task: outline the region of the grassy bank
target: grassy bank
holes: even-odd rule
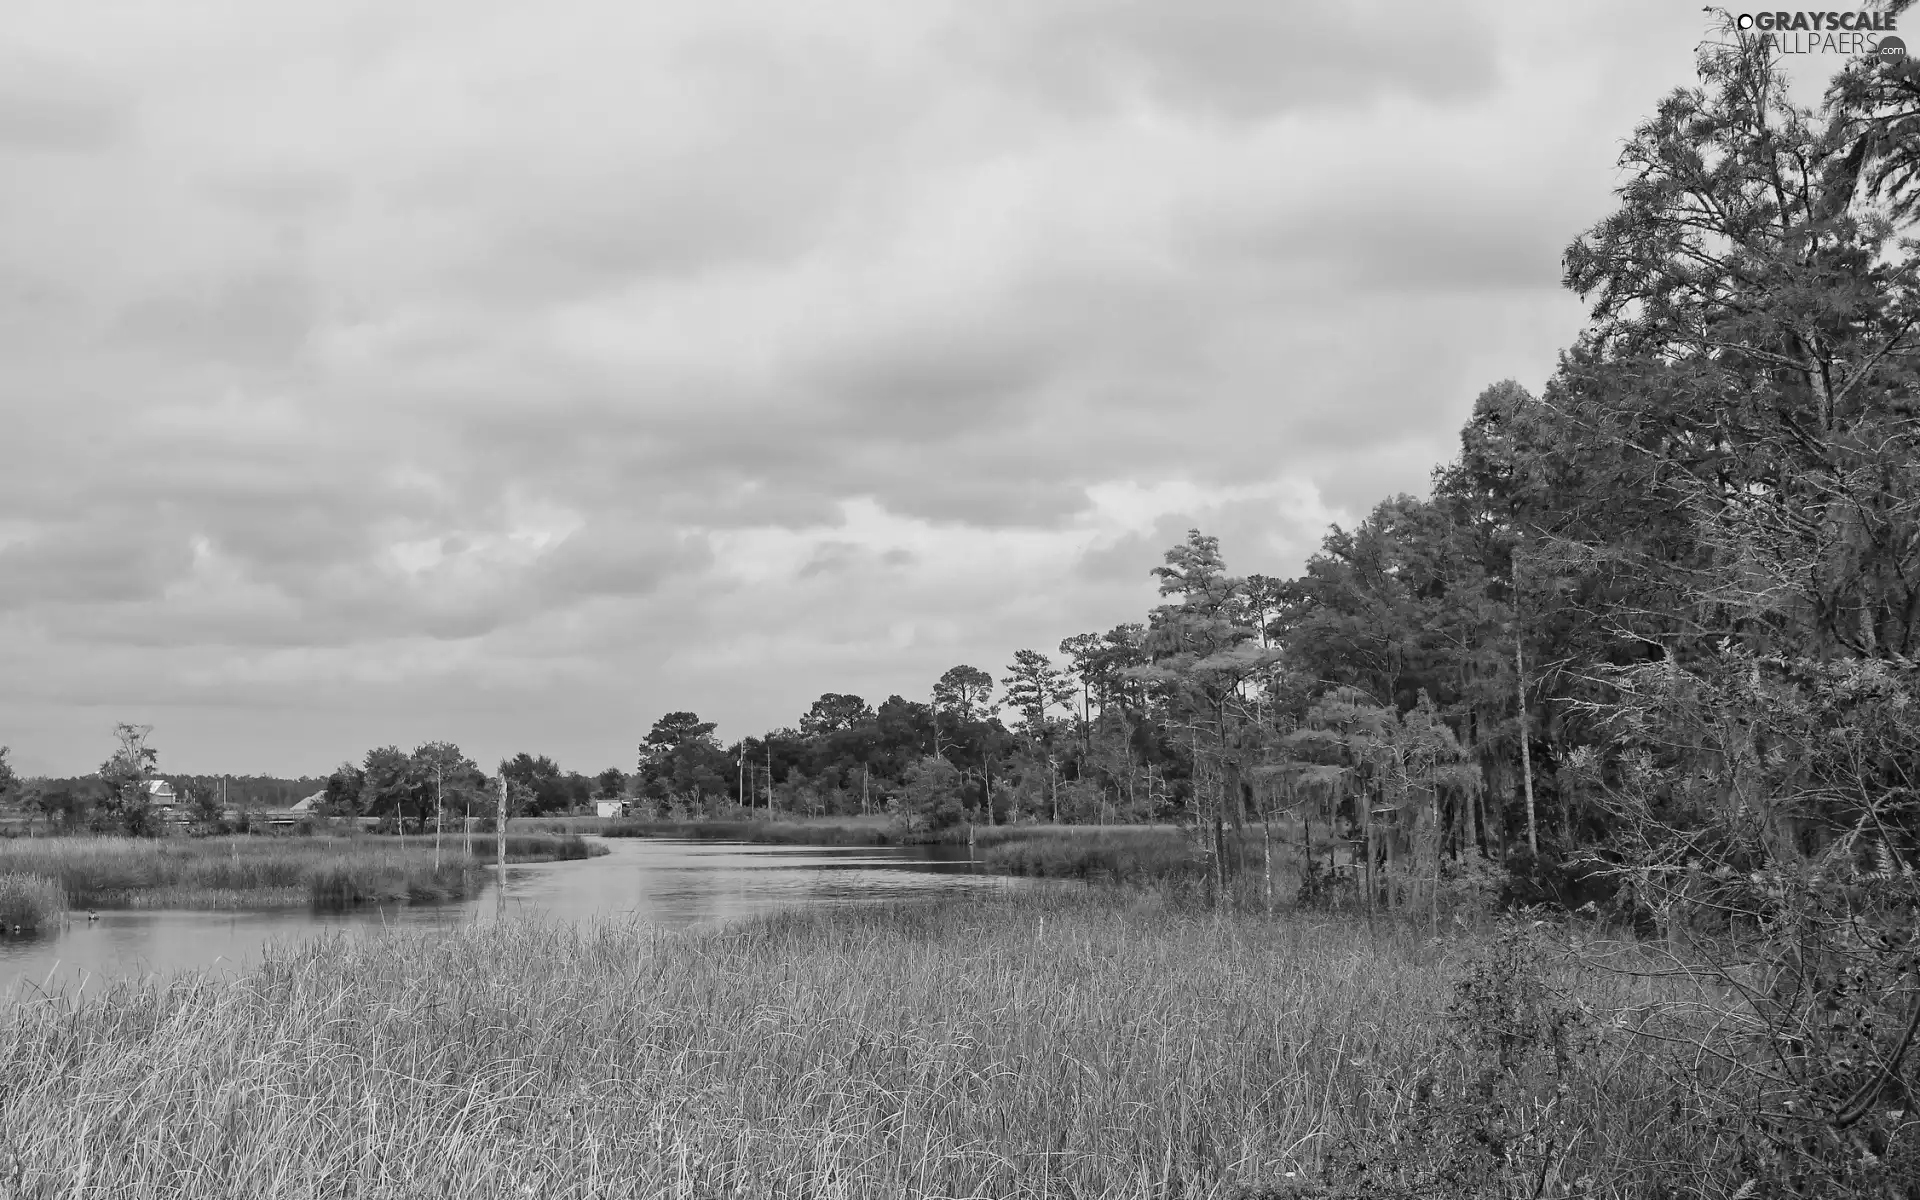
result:
[[[1015,827],[1007,830],[982,830],[976,844],[986,869],[994,873],[1128,883],[1164,883],[1198,876],[1205,859],[1179,830],[1157,828]]]
[[[790,845],[878,846],[898,844],[885,816],[776,820],[734,819],[682,821],[587,817],[516,818],[508,824],[510,831],[538,831],[559,834],[584,834],[612,838],[680,838]]]
[[[0,872],[0,930],[35,932],[51,928],[57,924],[68,906],[67,895],[57,879],[49,876],[14,872]]]
[[[470,895],[485,885],[484,867],[493,861],[493,839],[476,837],[473,857],[465,855],[461,838],[447,837],[436,860],[432,836],[255,837],[241,836],[203,839],[137,839],[106,837],[37,838],[0,842],[0,874],[28,874],[55,880],[74,908],[239,908],[311,904],[327,907],[382,900],[447,900]],[[587,857],[592,848],[576,835],[509,834],[508,863]]]
[[[587,817],[520,818],[510,822],[509,830],[583,834],[612,838],[637,837],[703,839],[789,845],[874,846],[909,844],[966,844],[970,828],[964,824],[922,833],[905,834],[885,815],[805,819],[729,819],[682,821]],[[1077,845],[1109,847],[1145,845],[1149,840],[1162,845],[1164,854],[1176,854],[1175,848],[1185,844],[1177,826],[1018,825],[989,827],[976,825],[971,828],[977,846],[982,849],[1038,839],[1055,848]],[[1058,854],[1047,856],[1035,854],[1022,859],[1006,858],[1005,862],[1054,863],[1063,861]]]
[[[927,906],[822,910],[682,936],[635,927],[502,926],[321,941],[271,957],[243,979],[121,983],[83,999],[28,1002],[0,1016],[0,1119],[23,1194],[900,1197],[919,1196],[1280,1197],[1290,1179],[1351,1177],[1352,1146],[1392,1145],[1421,1097],[1468,1085],[1480,1056],[1455,1044],[1443,1010],[1473,945],[1446,945],[1347,922],[1270,922],[1189,914],[1144,894],[1123,904],[1107,892],[1004,897]],[[1556,1104],[1580,1129],[1557,1157],[1545,1196],[1605,1167],[1631,1137],[1637,1152],[1682,1153],[1636,1098],[1648,1073],[1623,1060],[1578,1080]],[[1628,998],[1598,980],[1582,996],[1602,1015]],[[1633,1194],[1613,1167],[1592,1196]]]

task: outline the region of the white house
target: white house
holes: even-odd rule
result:
[[[602,800],[597,803],[597,815],[604,818],[613,817],[620,817],[626,815],[626,802],[618,800]]]

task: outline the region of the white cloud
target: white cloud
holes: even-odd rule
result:
[[[821,690],[916,694],[956,660],[998,670],[1015,649],[1141,617],[1162,551],[1194,524],[1218,534],[1235,569],[1291,574],[1331,520],[1351,520],[1388,491],[1421,490],[1479,389],[1506,375],[1537,385],[1582,314],[1558,288],[1558,248],[1606,209],[1619,141],[1686,72],[1702,15],[1660,0],[1533,9],[1383,3],[1299,12],[1251,0],[1011,2],[407,4],[75,5],[32,0],[12,11],[0,72],[0,429],[0,741],[43,769],[90,769],[115,719],[151,720],[168,767],[315,771],[371,745],[451,736],[483,759],[529,748],[585,769],[620,761],[660,711],[693,707],[732,735],[792,721]]]

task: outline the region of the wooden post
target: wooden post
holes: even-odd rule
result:
[[[441,865],[441,842],[444,819],[444,808],[442,796],[442,766],[436,762],[436,820],[434,850],[434,870],[437,878]]]
[[[508,816],[508,782],[503,770],[499,776],[497,830],[497,881],[499,895],[497,903],[500,910],[504,914],[506,878],[506,827]]]

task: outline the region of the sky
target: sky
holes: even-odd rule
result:
[[[1585,315],[1559,283],[1561,251],[1610,207],[1621,143],[1691,71],[1709,17],[1681,1],[1276,4],[1268,0],[822,0],[802,5],[732,0],[166,3],[14,0],[0,35],[0,734],[21,774],[85,773],[109,756],[116,721],[151,724],[162,772],[317,775],[376,746],[452,739],[484,766],[524,750],[585,772],[633,764],[636,745],[662,713],[695,710],[727,740],[794,723],[823,691],[922,698],[943,669],[965,662],[1001,675],[1016,650],[1142,618],[1157,598],[1149,572],[1190,527],[1218,536],[1232,572],[1296,575],[1332,523],[1351,524],[1393,492],[1423,494],[1482,388],[1509,377],[1538,390]],[[1808,95],[1839,61],[1791,64]]]

